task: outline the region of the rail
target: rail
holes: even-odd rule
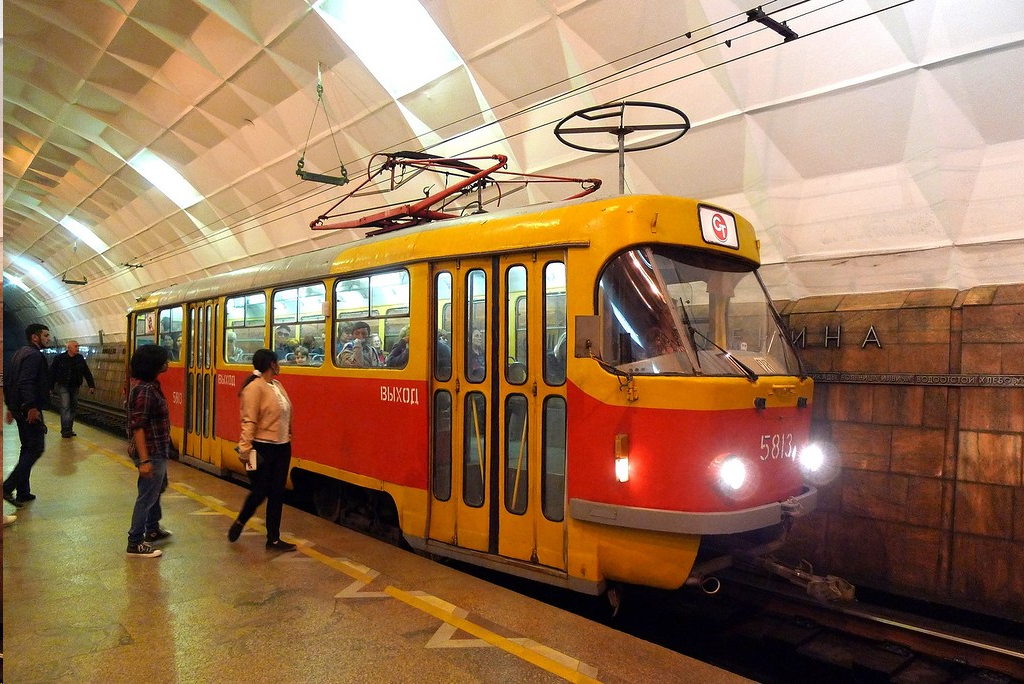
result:
[[[867,600],[821,603],[775,580],[766,582],[764,577],[735,570],[722,578],[736,590],[768,611],[806,620],[817,627],[877,642],[902,646],[912,654],[942,659],[1007,675],[1016,679],[1024,679],[1024,640],[1005,634],[964,625],[957,618],[937,619],[901,609],[880,605],[881,601]],[[992,619],[985,621],[991,624],[1006,622]],[[1019,632],[1024,626],[1016,626]]]

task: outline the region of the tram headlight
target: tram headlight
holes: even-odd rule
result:
[[[818,443],[811,443],[802,449],[799,455],[799,463],[802,470],[808,474],[813,474],[819,472],[825,464],[825,455],[824,451]]]
[[[835,479],[841,469],[841,459],[835,447],[827,441],[811,442],[801,450],[796,459],[802,474],[806,481],[816,485],[824,485]]]
[[[747,468],[742,458],[731,454],[722,461],[718,472],[719,484],[726,493],[733,494],[738,492],[743,488],[747,481],[748,473]]]

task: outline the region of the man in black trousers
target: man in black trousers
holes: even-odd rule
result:
[[[57,355],[51,368],[51,374],[53,381],[53,386],[58,392],[61,402],[61,433],[63,438],[70,438],[76,436],[73,426],[78,404],[78,393],[83,379],[88,383],[90,395],[95,392],[95,385],[93,377],[85,359],[79,352],[79,344],[75,339],[67,342],[66,351]]]
[[[50,345],[50,333],[48,327],[37,322],[26,327],[27,345],[17,350],[11,360],[10,367],[4,381],[4,397],[7,408],[5,423],[17,422],[21,446],[19,461],[3,484],[3,498],[19,508],[37,497],[31,493],[30,471],[45,449],[46,426],[43,420],[42,410],[47,404],[49,389],[47,362],[41,349]]]

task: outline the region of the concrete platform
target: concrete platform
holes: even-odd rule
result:
[[[240,486],[172,461],[169,490],[163,495],[164,526],[173,531],[160,558],[126,558],[125,551],[137,473],[125,455],[125,441],[82,424],[75,439],[63,439],[51,428],[46,452],[33,471],[32,488],[38,499],[17,510],[5,502],[5,513],[17,513],[18,520],[3,530],[4,681],[26,684],[37,682],[384,682],[679,682],[722,683],[748,680],[544,604],[286,506],[281,527],[284,538],[301,544],[297,553],[266,552],[261,518],[254,518],[238,542],[228,543],[226,533],[247,492]],[[19,445],[16,426],[3,426],[4,474],[16,464]],[[60,422],[52,412],[46,414],[50,427]]]

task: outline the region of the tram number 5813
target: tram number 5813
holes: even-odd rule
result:
[[[796,450],[794,446],[792,433],[776,433],[774,434],[764,434],[761,436],[760,451],[760,458],[762,461],[783,459],[788,458],[793,459],[796,455]]]

